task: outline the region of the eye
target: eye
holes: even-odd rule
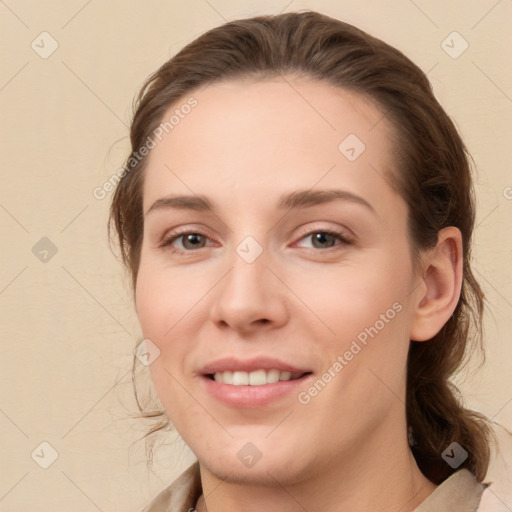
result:
[[[206,241],[210,239],[204,233],[193,231],[186,231],[188,232],[172,233],[164,239],[161,245],[162,248],[173,248],[174,252],[185,253],[192,253],[206,246]],[[312,237],[313,249],[330,249],[338,245],[348,245],[352,242],[343,232],[335,230],[314,230],[306,233],[300,240],[303,240]],[[181,247],[176,247],[174,243],[180,241]],[[336,244],[337,239],[340,243]]]
[[[207,239],[207,236],[199,232],[188,232],[176,233],[172,234],[165,238],[161,245],[162,247],[166,247],[173,246],[175,241],[182,240],[181,246],[176,249],[177,252],[192,252],[195,250],[203,248],[205,245],[203,244],[201,239]]]
[[[312,243],[314,249],[329,249],[337,245],[347,245],[351,244],[351,241],[343,232],[335,230],[315,230],[309,232],[300,239],[304,240],[311,237]],[[340,243],[336,244],[336,240],[340,240]]]

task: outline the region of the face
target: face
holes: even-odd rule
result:
[[[407,352],[413,312],[412,293],[416,282],[412,268],[406,204],[389,184],[389,174],[396,172],[390,128],[379,107],[360,95],[317,81],[291,78],[260,81],[239,80],[217,83],[192,94],[198,103],[150,152],[143,189],[144,231],[136,291],[136,309],[143,333],[161,352],[150,366],[153,382],[171,422],[203,465],[220,477],[261,483],[271,481],[270,475],[280,475],[280,482],[298,482],[355,456],[370,456],[392,440],[406,435],[404,402]]]

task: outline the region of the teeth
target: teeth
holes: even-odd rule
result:
[[[266,373],[266,382],[269,383],[275,383],[279,381],[280,379],[280,373],[282,373],[278,370],[271,370],[267,372]]]
[[[300,373],[282,372],[276,369],[268,370],[261,369],[251,372],[237,371],[233,372],[229,371],[214,373],[214,380],[221,383],[238,386],[243,385],[259,386],[262,385],[275,383],[279,381],[286,381],[296,379],[303,375]]]
[[[233,371],[232,381],[232,385],[238,386],[239,385],[249,385],[249,375],[247,372],[235,371],[234,373]]]
[[[247,382],[243,384],[248,384],[252,386],[261,385],[263,385],[267,383],[267,379],[266,372],[263,370],[257,370],[247,374],[244,372],[240,372],[238,373],[243,373],[248,376],[248,382]]]

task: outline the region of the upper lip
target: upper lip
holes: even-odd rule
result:
[[[293,373],[308,373],[310,370],[298,367],[277,359],[263,356],[243,360],[230,357],[219,359],[208,364],[203,367],[200,372],[205,375],[213,374],[228,371],[241,371],[250,372],[262,369],[265,370],[269,370],[276,369],[280,371],[285,371]]]

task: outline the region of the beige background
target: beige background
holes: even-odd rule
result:
[[[133,96],[147,76],[186,43],[204,31],[227,20],[258,14],[312,8],[355,24],[401,49],[429,74],[439,100],[456,121],[478,166],[478,226],[475,236],[474,262],[489,303],[486,325],[487,360],[478,373],[465,380],[459,376],[467,403],[512,429],[511,333],[512,327],[511,240],[512,184],[510,153],[512,110],[512,75],[510,63],[512,4],[511,0],[451,1],[392,0],[385,2],[367,0],[267,1],[204,0],[178,1],[48,1],[8,0],[0,2],[2,72],[0,82],[2,185],[0,191],[1,258],[0,271],[0,309],[2,317],[0,426],[1,438],[0,483],[0,511],[134,511],[187,466],[192,457],[180,443],[172,445],[169,438],[156,457],[154,474],[145,471],[144,442],[134,443],[145,427],[126,419],[133,406],[129,377],[132,350],[141,338],[131,302],[128,280],[123,284],[121,268],[109,250],[106,235],[108,199],[96,200],[91,193],[120,167],[128,148],[127,136]],[[486,499],[486,510],[504,512],[512,510],[511,455],[512,441],[501,433],[502,449],[488,475],[497,481]],[[441,43],[456,30],[470,46],[458,59],[446,54]],[[49,460],[51,450],[39,444],[47,441],[60,455],[47,470],[36,464]],[[38,36],[46,30],[59,46],[47,59],[39,55],[52,48],[49,36]],[[46,245],[40,238],[47,237],[58,250],[54,256]],[[455,50],[461,49],[462,40],[454,39]]]

